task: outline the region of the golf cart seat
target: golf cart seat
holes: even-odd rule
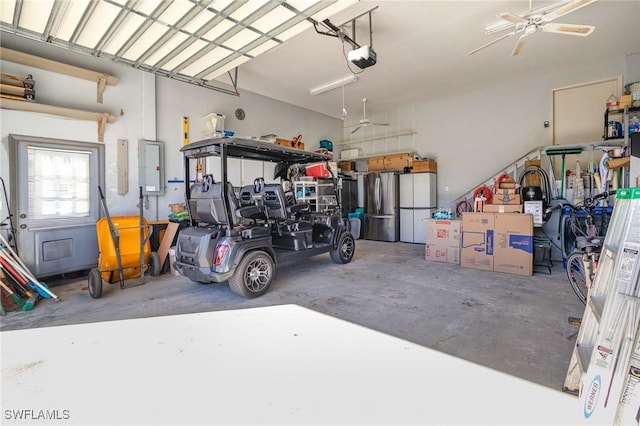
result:
[[[265,184],[262,193],[262,201],[269,219],[284,220],[288,218],[286,207],[286,203],[283,189],[280,184],[276,183],[277,184]]]
[[[216,224],[229,225],[224,202],[222,195],[222,182],[213,183],[213,179],[206,176],[202,183],[196,183],[192,185],[189,203],[189,208],[195,219],[211,224]],[[231,183],[227,183],[227,196],[230,209],[229,213],[231,217],[236,217],[236,210],[240,207]]]
[[[263,220],[267,218],[262,201],[262,191],[256,191],[257,187],[254,185],[248,185],[242,187],[239,192],[239,202],[241,207],[237,210],[237,215],[242,218],[254,220],[261,219]]]

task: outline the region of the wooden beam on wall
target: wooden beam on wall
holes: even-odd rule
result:
[[[91,70],[43,58],[33,55],[1,47],[0,50],[0,56],[4,60],[38,68],[96,82],[98,86],[97,89],[97,102],[102,104],[102,95],[105,85],[115,85],[119,82],[118,78],[105,73]]]
[[[97,112],[74,109],[38,103],[10,99],[0,98],[0,108],[5,109],[42,113],[56,115],[71,118],[90,121],[96,121],[98,124],[98,141],[103,142],[106,123],[111,123],[115,122],[117,117],[107,112]]]

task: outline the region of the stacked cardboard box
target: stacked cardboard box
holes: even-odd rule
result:
[[[413,173],[422,172],[432,172],[437,173],[437,162],[433,160],[416,160],[412,162],[411,170]]]
[[[506,177],[497,182],[492,195],[492,199],[490,204],[484,204],[482,208],[482,212],[493,213],[522,213],[523,211],[522,198],[517,184],[512,178]]]
[[[464,267],[491,271],[511,273],[528,276],[532,275],[533,265],[533,218],[531,214],[513,213],[486,213],[464,212],[462,220],[462,230],[460,264]]]
[[[459,264],[460,260],[460,239],[462,224],[461,220],[450,220],[426,219],[426,238],[425,259],[435,261],[450,263]]]
[[[371,157],[369,158],[367,163],[369,171],[402,171],[406,168],[411,168],[413,161],[417,159],[417,155],[410,153],[403,153],[401,154],[393,154]]]

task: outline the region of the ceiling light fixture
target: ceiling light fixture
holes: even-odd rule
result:
[[[346,84],[352,83],[358,81],[358,76],[353,74],[343,78],[323,85],[312,89],[310,89],[310,95],[317,95],[340,87]]]

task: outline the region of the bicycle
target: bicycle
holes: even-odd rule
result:
[[[588,293],[596,274],[600,255],[604,240],[603,226],[598,230],[595,224],[594,211],[599,202],[614,194],[614,192],[604,192],[593,197],[585,198],[583,206],[568,204],[561,204],[562,207],[570,208],[570,230],[574,233],[576,249],[568,256],[566,264],[566,273],[572,289],[582,303],[586,304]],[[584,226],[578,221],[576,215],[584,213]]]

